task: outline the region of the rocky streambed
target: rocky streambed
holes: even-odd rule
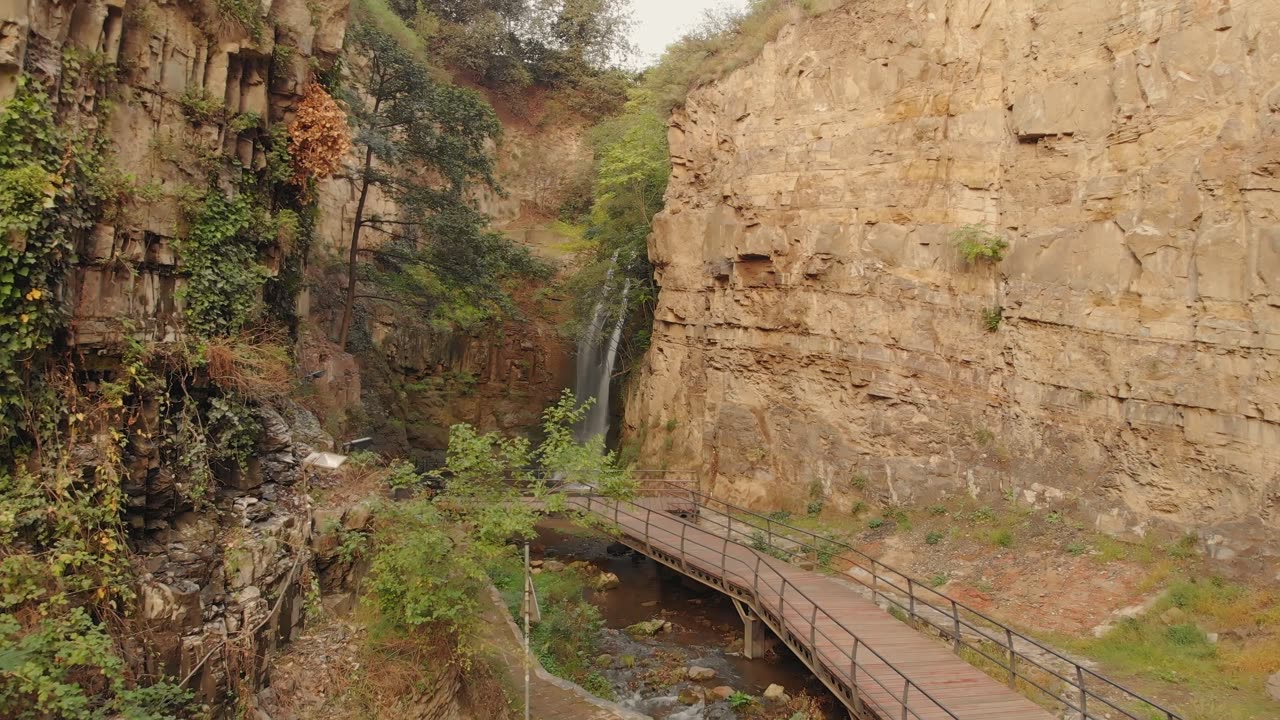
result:
[[[566,520],[548,519],[541,524],[533,555],[542,572],[558,572],[571,563],[590,563],[593,576],[610,578],[585,592],[587,600],[599,609],[606,624],[599,645],[602,654],[594,660],[598,672],[607,680],[618,704],[660,720],[733,720],[737,718],[782,719],[796,717],[814,720],[842,717],[839,704],[803,664],[778,642],[765,658],[750,660],[742,655],[742,624],[731,602],[721,594],[675,573],[599,534],[587,531]]]

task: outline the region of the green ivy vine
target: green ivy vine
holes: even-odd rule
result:
[[[255,316],[259,306],[259,293],[268,273],[258,262],[258,242],[249,231],[256,221],[262,219],[246,193],[238,193],[229,197],[214,185],[188,211],[189,232],[176,243],[189,282],[181,292],[186,305],[187,328],[201,337],[229,336],[240,330]]]
[[[55,341],[67,318],[59,288],[74,257],[75,244],[101,215],[108,189],[105,141],[93,133],[100,122],[65,122],[76,115],[82,84],[101,83],[109,71],[83,73],[86,64],[68,64],[62,80],[63,103],[32,78],[20,78],[14,97],[0,104],[0,591],[0,716],[19,719],[124,717],[155,720],[175,717],[191,704],[190,693],[164,681],[144,688],[125,660],[115,633],[135,600],[132,573],[121,520],[124,503],[122,451],[127,410],[108,382],[85,387]],[[109,104],[100,100],[96,107],[101,121]]]
[[[55,125],[53,105],[44,90],[25,77],[19,80],[16,95],[0,108],[0,236],[0,364],[0,442],[11,440],[25,380],[23,371],[34,355],[48,346],[63,318],[54,290],[73,252],[71,232],[88,225],[88,211],[77,202],[84,175],[93,173],[95,160],[75,151],[71,140]]]

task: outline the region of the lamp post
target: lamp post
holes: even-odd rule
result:
[[[525,683],[524,716],[526,720],[530,720],[531,714],[530,667],[531,663],[530,656],[530,621],[532,601],[532,577],[530,565],[530,550],[529,543],[525,541],[523,550],[524,564],[524,596],[523,609],[524,631],[524,661]]]

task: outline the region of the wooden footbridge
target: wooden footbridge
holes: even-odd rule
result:
[[[687,484],[650,481],[637,500],[615,501],[589,490],[572,495],[570,505],[615,526],[620,541],[652,559],[731,597],[743,616],[748,654],[763,624],[810,668],[855,717],[864,720],[1021,720],[1080,719],[1182,720],[1179,716],[1023,636],[1016,637],[1053,654],[1047,658],[1015,640],[1015,632],[996,623],[1003,632],[977,626],[962,616],[961,606],[950,599],[951,617],[923,598],[920,583],[907,577],[901,597],[872,559],[870,584],[853,572],[840,580],[777,558],[810,546],[782,532],[788,526],[702,495]],[[999,681],[958,656],[962,652],[976,652],[1008,671],[1007,682]],[[900,621],[879,606],[884,601],[903,607],[909,623]],[[1042,690],[1044,708],[1014,689]],[[922,631],[939,628],[946,644]],[[1002,633],[1008,641],[1007,649],[995,642]]]

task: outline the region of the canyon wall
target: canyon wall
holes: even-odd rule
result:
[[[670,121],[672,179],[649,245],[661,288],[650,351],[629,392],[625,431],[657,465],[699,472],[705,489],[737,501],[800,507],[819,488],[837,508],[864,497],[888,504],[919,502],[948,495],[1013,493],[1029,502],[1077,508],[1110,534],[1140,535],[1155,527],[1197,534],[1216,558],[1276,554],[1280,521],[1280,3],[1243,0],[914,0],[890,3],[855,0],[841,9],[787,26],[754,62],[693,93]],[[1000,262],[964,262],[952,234],[969,223],[984,226],[1010,243]]]
[[[471,331],[429,330],[405,322],[387,307],[365,321],[366,347],[358,348],[366,409],[363,422],[380,452],[409,456],[426,466],[441,462],[451,425],[467,422],[482,430],[521,434],[538,433],[542,413],[574,379],[573,342],[560,330],[572,315],[569,301],[546,280],[532,280],[513,290],[518,316],[499,325]],[[491,227],[563,271],[572,265],[572,232],[555,220],[560,206],[574,189],[573,182],[591,167],[592,155],[584,118],[567,116],[553,120],[535,115],[534,123],[509,111],[509,100],[485,92],[498,114],[504,130],[494,145],[496,180],[501,192],[478,188],[477,207],[492,219]],[[341,174],[320,184],[321,220],[317,228],[313,267],[315,289],[305,304],[314,326],[336,328],[341,312],[339,295],[360,187],[352,178]],[[394,217],[397,208],[374,190],[371,194],[373,213]],[[383,237],[367,231],[361,236],[362,247],[377,247]]]
[[[101,134],[111,181],[120,185],[117,206],[79,238],[59,293],[68,321],[65,350],[80,390],[91,394],[102,383],[125,381],[143,362],[129,353],[183,353],[176,341],[192,338],[185,316],[190,273],[180,248],[187,226],[182,204],[217,182],[229,187],[267,164],[262,140],[271,128],[289,122],[314,69],[328,67],[341,51],[347,20],[347,0],[277,0],[250,5],[249,25],[226,18],[215,3],[175,3],[156,0],[5,0],[0,7],[0,100],[12,97],[23,74],[65,101],[71,92],[73,112],[58,119],[75,133]],[[129,631],[123,639],[131,668],[143,677],[175,677],[216,708],[226,701],[228,691],[261,681],[263,653],[289,639],[301,622],[310,569],[311,503],[300,486],[303,459],[314,450],[331,450],[333,442],[310,411],[289,400],[255,406],[253,420],[261,429],[246,465],[220,465],[214,478],[198,481],[194,458],[209,450],[188,426],[197,406],[215,397],[206,379],[178,389],[177,372],[160,362],[158,388],[120,399],[122,427],[100,429],[120,433],[124,520],[136,579],[136,605],[125,609]],[[278,277],[289,249],[276,243],[251,260],[266,278]],[[85,475],[114,462],[87,443],[70,449]]]

